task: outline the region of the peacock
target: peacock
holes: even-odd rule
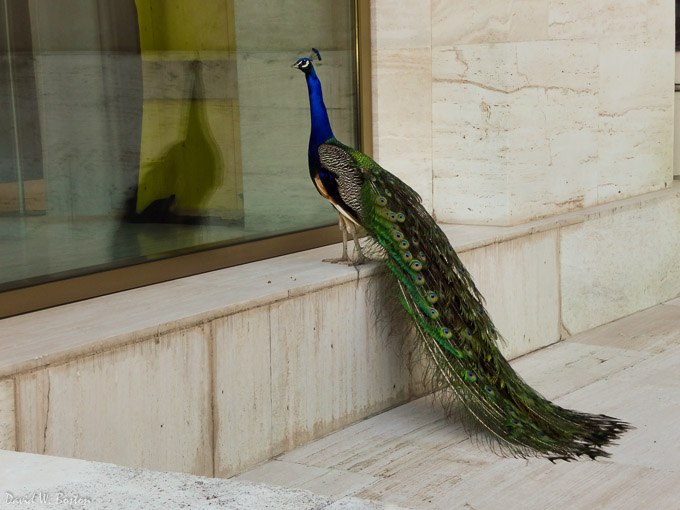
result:
[[[586,456],[592,459],[610,456],[604,448],[610,445],[632,426],[627,423],[605,415],[595,415],[566,409],[552,403],[527,384],[513,369],[497,347],[503,340],[486,311],[483,298],[444,233],[421,203],[421,198],[413,189],[361,152],[338,141],[333,134],[312,58],[321,60],[317,50],[310,58],[301,58],[292,65],[304,73],[308,89],[311,118],[311,130],[308,151],[309,172],[316,189],[338,211],[343,238],[343,257],[338,261],[347,262],[347,232],[351,233],[355,243],[355,263],[362,260],[361,249],[357,238],[358,226],[365,231],[374,245],[383,253],[382,260],[395,284],[395,293],[413,326],[419,347],[428,359],[434,381],[449,402],[457,401],[468,430],[482,433],[499,455],[571,460]]]

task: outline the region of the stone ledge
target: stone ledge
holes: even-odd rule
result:
[[[162,283],[0,320],[0,379],[45,366],[63,363],[75,358],[94,354],[170,332],[208,322],[218,318],[374,275],[379,271],[378,264],[374,263],[355,268],[322,263],[322,259],[336,255],[340,245],[334,245]],[[446,224],[442,227],[459,253],[581,223],[627,210],[640,209],[659,202],[680,198],[680,182],[670,188],[615,202],[509,227]]]

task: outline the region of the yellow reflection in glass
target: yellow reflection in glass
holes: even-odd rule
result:
[[[144,98],[139,183],[136,204],[137,221],[150,221],[176,223],[199,223],[205,220],[221,222],[243,222],[243,193],[234,28],[233,4],[231,0],[167,0],[161,3],[150,0],[135,0],[138,13],[143,70]]]

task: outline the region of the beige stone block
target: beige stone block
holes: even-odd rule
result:
[[[422,197],[426,208],[430,209],[432,200],[432,133],[431,56],[429,48],[378,51],[374,71],[374,86],[381,92],[374,97],[373,116],[374,157],[382,167],[393,173],[409,184]]]
[[[673,82],[674,61],[672,52],[653,48],[632,47],[619,43],[608,43],[601,46],[600,62],[599,127],[598,133],[599,157],[598,202],[603,203],[664,188],[671,184],[673,173],[673,142],[674,102],[673,91],[665,84]]]
[[[371,3],[371,18],[372,32],[371,45],[378,50],[429,48],[431,43],[431,0],[413,0],[409,2],[402,2],[398,0],[380,0]]]
[[[493,72],[494,65],[490,65],[491,73],[486,79],[481,76],[481,47],[448,49],[433,48],[432,57],[432,160],[434,180],[433,202],[435,214],[440,221],[468,223],[503,223],[508,215],[508,201],[507,178],[502,168],[501,159],[508,150],[502,142],[503,125],[507,121],[509,108],[508,97],[500,87],[500,71]],[[499,64],[510,58],[509,45],[499,45],[488,52],[487,59]]]
[[[509,216],[509,192],[506,188],[507,177],[499,166],[489,163],[470,161],[456,162],[454,168],[447,164],[449,158],[434,161],[433,207],[434,213],[438,220],[446,222],[458,222],[472,224],[485,224],[502,225],[507,224]],[[433,148],[437,150],[440,140],[434,139]],[[451,173],[447,172],[451,167],[456,170]],[[448,145],[444,142],[440,145]]]
[[[561,296],[563,324],[571,334],[586,330],[670,299],[677,296],[680,285],[680,232],[677,227],[680,221],[680,197],[675,193],[662,200],[645,202],[644,207],[616,211],[586,222],[566,227],[561,232],[560,258],[561,262]]]
[[[465,46],[433,50],[433,134],[434,208],[438,218],[444,221],[509,225],[597,204],[597,98],[599,54],[597,44],[554,41]]]
[[[461,3],[442,0],[432,0],[432,46],[448,46],[456,44],[469,44],[496,43],[513,41],[544,40],[548,34],[548,3],[531,0],[518,0],[511,2],[500,2],[493,0],[483,0],[472,3]]]
[[[212,475],[212,437],[209,358],[207,339],[210,326],[201,326],[167,333],[161,336],[23,375],[17,378],[18,449],[23,451],[102,461],[157,470],[186,472],[203,475]]]
[[[218,319],[213,324],[214,335],[215,411],[215,477],[225,478],[232,476],[271,457],[271,390],[270,367],[271,360],[269,322],[269,307],[265,306]]]
[[[19,376],[15,381],[16,387],[16,424],[18,428],[16,432],[17,451],[42,454],[47,453],[46,445],[51,393],[48,368],[32,372]]]
[[[670,0],[648,0],[646,12],[648,17],[647,22],[647,32],[648,38],[647,45],[655,47],[662,48],[666,51],[671,51],[674,46],[675,38],[675,4]]]
[[[16,450],[16,440],[15,423],[16,419],[15,410],[15,387],[13,378],[0,381],[0,450]]]
[[[562,0],[548,0],[549,23],[548,34],[550,39],[615,41],[623,41],[635,47],[673,48],[674,21],[673,3],[668,0],[600,0],[595,2],[587,0],[566,1]]]
[[[602,43],[600,47],[599,70],[599,87],[600,115],[622,115],[634,109],[667,109],[673,106],[673,89],[666,84],[674,81],[674,56],[672,52],[651,48],[632,48],[623,43]]]
[[[633,39],[642,40],[647,34],[647,18],[646,11],[649,2],[645,0],[601,0],[597,1],[579,0],[572,1],[556,0],[548,0],[549,20],[548,34],[551,39],[587,39],[592,40],[615,39]]]
[[[429,48],[421,49],[403,49],[379,51],[377,55],[375,83],[373,84],[380,92],[374,101],[373,108],[378,121],[375,127],[379,136],[400,134],[405,137],[422,137],[429,134],[432,113],[430,88],[432,75],[431,56]]]
[[[285,451],[405,400],[415,393],[397,338],[392,344],[386,340],[386,328],[376,316],[376,311],[384,306],[374,301],[385,297],[375,287],[372,279],[361,279],[276,303],[271,306],[272,400],[272,437],[274,454]]]
[[[599,156],[598,201],[602,203],[648,192],[668,186],[672,180],[673,170],[673,139],[674,103],[673,90],[664,84],[673,82],[674,61],[672,52],[651,48],[631,48],[623,44],[608,43],[602,45],[600,59],[599,130],[598,134]]]
[[[673,172],[675,180],[680,178],[680,129],[674,129],[673,148]],[[675,119],[680,119],[680,92],[676,92],[674,95],[674,126],[675,124]],[[676,82],[678,78],[677,74],[680,74],[680,63],[677,62],[680,60],[680,53],[676,59]]]
[[[507,345],[500,346],[503,352],[510,359],[553,343],[560,339],[559,320],[559,273],[557,265],[557,232],[553,230],[461,253],[461,259],[473,278],[477,287],[486,300],[488,311],[498,330],[506,339]]]

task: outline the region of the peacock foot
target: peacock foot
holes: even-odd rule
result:
[[[341,258],[336,258],[322,259],[322,262],[332,263],[333,264],[352,265],[353,261],[347,257],[339,257]]]
[[[364,264],[368,259],[362,255],[356,259],[352,259],[348,257],[332,258],[326,259],[322,259],[322,262],[325,262],[335,264],[345,265],[352,266],[356,266]]]

